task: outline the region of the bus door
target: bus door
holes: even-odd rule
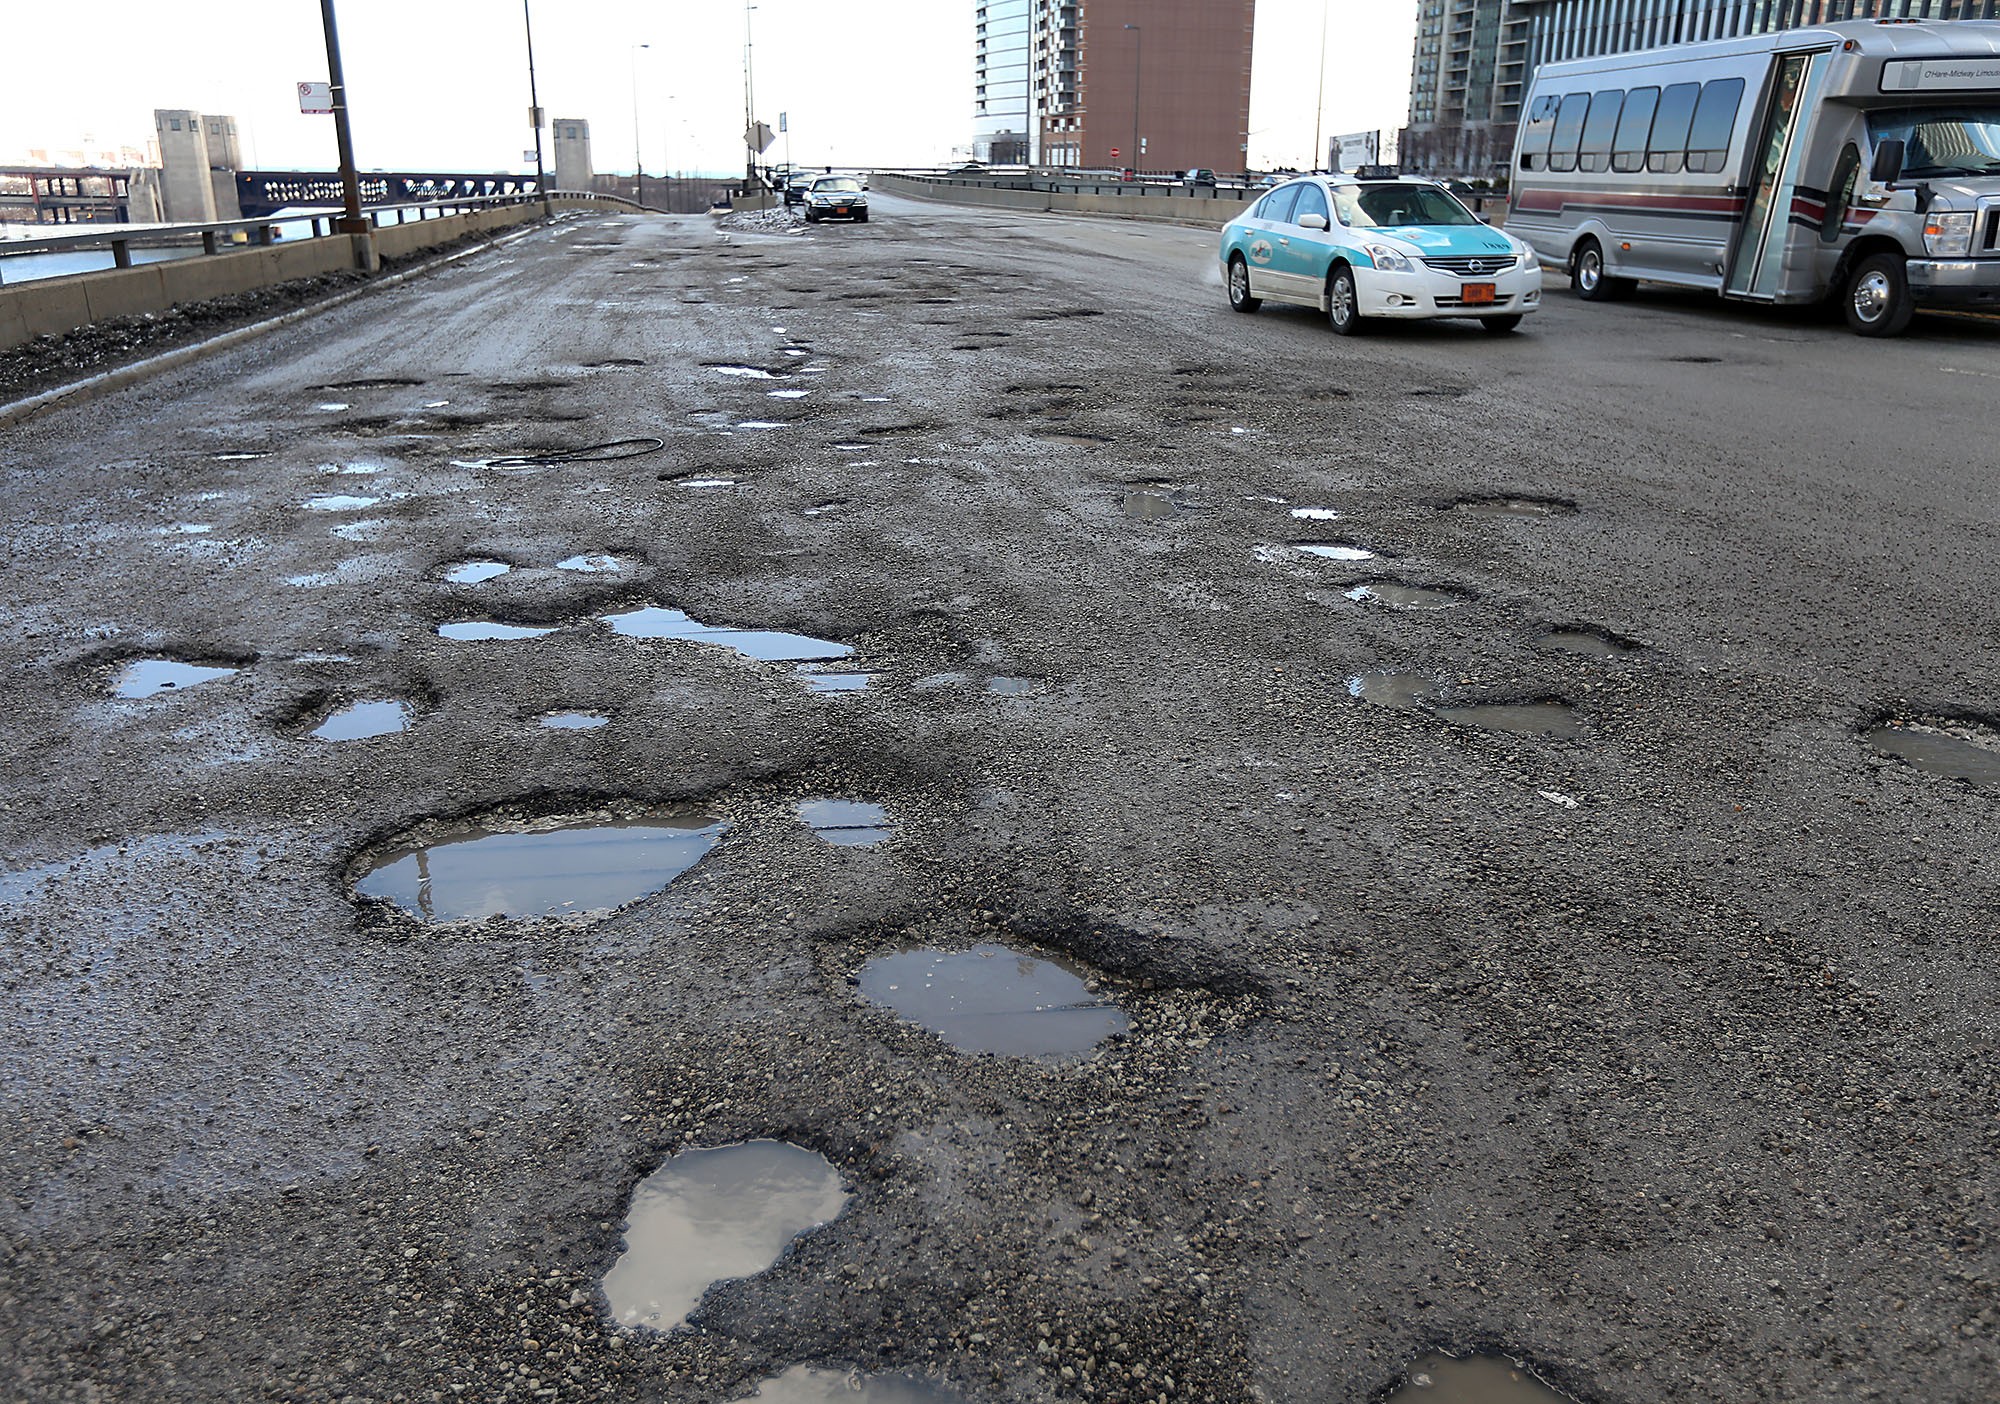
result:
[[[1775,79],[1756,144],[1751,148],[1749,198],[1737,233],[1724,286],[1726,296],[1771,301],[1784,292],[1785,254],[1792,237],[1792,206],[1810,134],[1809,128],[1830,61],[1830,51],[1778,55],[1775,61]]]

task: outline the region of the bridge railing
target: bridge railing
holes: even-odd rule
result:
[[[14,256],[109,249],[115,268],[131,268],[133,249],[199,247],[204,255],[227,252],[241,244],[266,245],[288,238],[329,237],[343,212],[337,209],[307,209],[286,217],[161,224],[116,224],[80,232],[23,239],[0,238],[0,283],[4,283],[6,259]],[[365,207],[361,213],[378,229],[481,210],[543,202],[542,194],[512,194],[499,196],[475,196]],[[586,202],[635,209],[642,208],[622,197],[583,191],[550,191],[547,199],[568,203]]]

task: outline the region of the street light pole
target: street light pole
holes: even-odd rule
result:
[[[332,114],[334,118],[343,193],[343,216],[335,225],[336,231],[351,234],[364,234],[370,232],[371,224],[362,216],[358,172],[355,162],[333,0],[320,0],[328,62]]]
[[[531,101],[530,115],[534,133],[537,188],[542,198],[545,217],[553,217],[552,196],[548,188],[544,165],[541,114],[538,98],[532,37],[532,21],[529,0],[523,0]]]
[[[1322,145],[1322,131],[1327,33],[1327,0],[1323,0],[1321,42],[1319,56],[1318,95],[1316,107],[1314,149],[1314,170],[1322,169],[1321,158],[1324,149]]]
[[[1140,98],[1143,73],[1143,28],[1137,24],[1124,24],[1124,29],[1134,31],[1136,36],[1136,46],[1133,107],[1132,168],[1136,179],[1140,172],[1139,156],[1140,152]]]
[[[745,194],[747,198],[756,181],[756,163],[759,153],[755,145],[755,108],[754,99],[752,14],[757,6],[745,3],[745,52],[744,65],[746,114],[745,125],[746,159],[746,175]]]
[[[630,49],[632,84],[632,99],[634,123],[636,202],[643,210],[643,165],[641,155],[639,96],[637,72],[637,52],[642,49],[650,49],[650,44],[633,44]]]

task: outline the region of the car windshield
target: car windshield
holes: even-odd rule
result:
[[[1434,225],[1470,225],[1478,222],[1471,212],[1450,195],[1436,187],[1398,183],[1361,186],[1336,186],[1333,191],[1340,219],[1349,228],[1387,228]]]
[[[1905,141],[1903,175],[1911,177],[1987,174],[2000,169],[2000,105],[1965,105],[1872,112],[1868,118],[1869,135],[1877,145],[1890,138]]]
[[[859,183],[855,178],[843,177],[822,178],[814,182],[812,189],[817,193],[838,193],[857,192],[861,189]]]

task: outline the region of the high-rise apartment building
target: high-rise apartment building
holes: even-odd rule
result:
[[[1222,170],[1242,170],[1247,133],[1255,0],[979,0],[975,12],[975,156],[993,163],[1176,170],[1204,166]]]
[[[1529,78],[1538,64],[1680,43],[1764,33],[1842,20],[1882,18],[1945,20],[2000,18],[2000,0],[1422,0],[1414,51],[1409,122],[1402,139],[1401,160],[1407,169],[1435,174],[1490,175],[1506,168]]]

